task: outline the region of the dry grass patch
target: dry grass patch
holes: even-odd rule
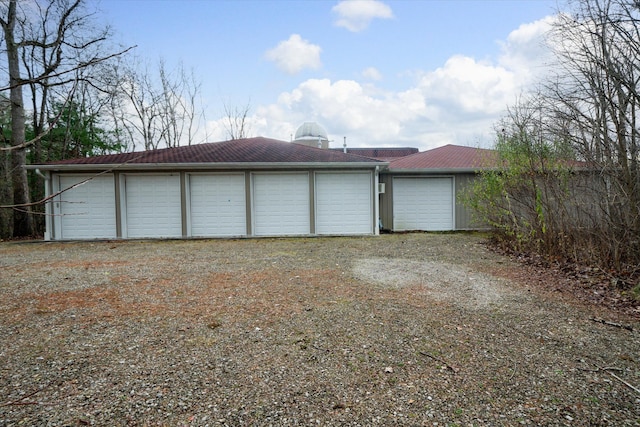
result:
[[[610,373],[632,385],[640,384],[640,327],[636,318],[537,287],[538,280],[528,269],[487,250],[478,236],[465,234],[408,234],[363,238],[340,238],[26,244],[0,244],[0,334],[3,338],[0,362],[0,425],[408,425],[639,425],[640,396]],[[634,326],[631,331],[590,320],[595,316]]]

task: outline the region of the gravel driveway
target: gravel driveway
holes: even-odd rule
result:
[[[337,425],[361,426],[384,425],[429,426],[595,425],[640,426],[640,323],[638,319],[582,303],[567,293],[542,290],[524,267],[485,248],[481,235],[417,233],[361,238],[318,238],[58,243],[0,243],[0,425],[134,425],[138,426]]]

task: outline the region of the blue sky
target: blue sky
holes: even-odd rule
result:
[[[341,146],[345,135],[350,146],[414,146],[423,150],[450,143],[474,146],[490,146],[492,142],[492,125],[545,68],[544,49],[541,38],[558,6],[556,0],[487,0],[316,1],[127,0],[103,0],[98,6],[115,32],[116,40],[125,45],[137,45],[136,55],[152,64],[163,58],[170,67],[181,62],[201,80],[207,121],[202,127],[208,141],[225,140],[226,136],[221,120],[224,115],[224,104],[235,107],[250,104],[250,135],[288,140],[303,121],[316,121],[326,129],[335,146]]]

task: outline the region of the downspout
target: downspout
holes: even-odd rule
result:
[[[380,167],[376,165],[374,176],[374,235],[380,235],[380,223],[379,198],[378,190],[379,186],[379,173]],[[345,149],[346,151],[346,146]]]
[[[50,172],[46,171],[46,175],[41,172],[40,169],[35,169],[36,174],[44,179],[44,194],[46,202],[45,203],[45,226],[44,241],[50,241],[52,237],[51,235],[53,214],[52,209],[52,204],[48,199],[51,193],[51,187]]]
[[[40,169],[36,168],[35,171],[36,174],[44,179],[46,180],[44,181],[48,180],[48,177],[41,172]]]

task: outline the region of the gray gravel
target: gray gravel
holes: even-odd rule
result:
[[[399,425],[414,426],[475,425],[640,426],[640,376],[640,323],[638,319],[575,301],[568,294],[544,292],[522,276],[523,267],[486,249],[480,235],[418,233],[362,238],[330,238],[54,243],[0,243],[0,425],[74,426],[79,425],[193,426],[244,425]],[[593,317],[632,327],[633,331],[594,321]]]

